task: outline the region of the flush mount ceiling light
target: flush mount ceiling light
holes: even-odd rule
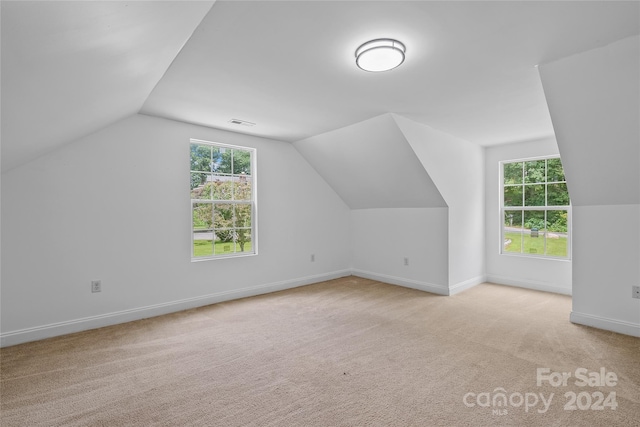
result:
[[[365,71],[374,72],[378,72],[387,71],[395,68],[402,64],[405,58],[405,54],[406,48],[404,44],[396,40],[384,38],[369,41],[361,45],[355,52],[357,66]]]

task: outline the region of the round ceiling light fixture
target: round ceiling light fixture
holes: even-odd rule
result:
[[[357,66],[365,71],[374,72],[378,72],[387,71],[396,68],[404,62],[406,49],[405,44],[393,39],[383,38],[369,41],[358,47],[355,53]]]

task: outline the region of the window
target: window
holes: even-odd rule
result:
[[[529,159],[501,163],[501,246],[501,254],[520,254],[569,259],[571,235],[570,236],[571,211],[569,195],[560,157]]]
[[[257,254],[256,235],[256,163],[256,153],[255,149],[201,141],[191,140],[190,149],[190,188],[192,227],[192,260],[198,260],[247,255]]]

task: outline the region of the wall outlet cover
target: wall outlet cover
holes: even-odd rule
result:
[[[91,281],[91,291],[92,293],[101,292],[101,281],[99,280],[95,281]]]

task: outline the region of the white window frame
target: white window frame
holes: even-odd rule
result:
[[[571,203],[569,200],[569,205],[561,206],[530,206],[504,207],[504,165],[512,163],[527,162],[542,160],[557,159],[561,159],[560,155],[550,155],[548,156],[543,156],[504,160],[499,162],[499,233],[500,237],[499,246],[499,254],[508,256],[541,258],[544,259],[566,261],[571,261],[572,253],[572,210]],[[505,238],[504,232],[505,228],[504,223],[505,211],[522,210],[523,214],[527,211],[536,211],[567,210],[567,256],[563,257],[548,255],[546,253],[547,236],[545,236],[545,253],[541,254],[523,253],[521,245],[521,252],[504,252]],[[561,181],[546,182],[546,184],[562,183],[566,183],[566,173],[565,180]],[[545,202],[547,198],[547,187],[545,184]],[[525,194],[523,190],[523,199]]]
[[[250,153],[251,183],[251,200],[239,200],[191,199],[191,189],[190,192],[190,231],[191,261],[194,262],[253,256],[258,255],[258,215],[257,192],[257,152],[256,148],[228,144],[195,139],[190,139],[189,144],[189,151],[193,144],[204,145],[221,148],[246,151]],[[237,252],[226,254],[214,254],[207,256],[200,256],[196,257],[194,253],[194,234],[193,211],[195,203],[210,203],[214,205],[217,203],[239,205],[251,205],[251,250],[246,252]],[[190,166],[189,171],[189,177],[191,180],[191,173],[200,171],[192,171]],[[213,243],[215,246],[215,236]]]

